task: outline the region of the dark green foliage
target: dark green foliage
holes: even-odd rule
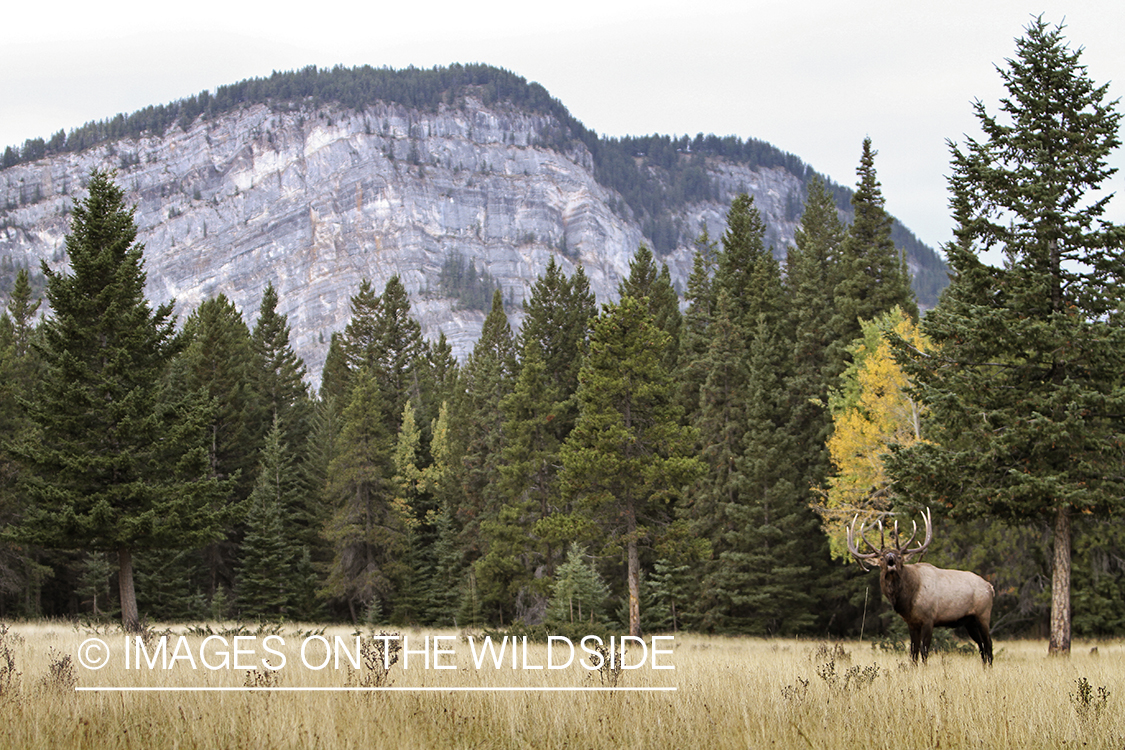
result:
[[[657,326],[667,335],[667,348],[663,354],[663,367],[670,372],[674,372],[677,363],[682,317],[679,307],[679,298],[672,285],[669,270],[666,263],[657,271],[655,260],[649,248],[642,244],[638,249],[630,263],[630,274],[619,286],[619,294],[645,300]]]
[[[235,589],[240,615],[253,619],[306,616],[312,613],[298,613],[296,604],[299,599],[308,602],[311,598],[308,591],[297,593],[308,584],[297,575],[297,564],[307,550],[297,547],[303,536],[299,531],[305,510],[305,496],[293,452],[287,442],[280,417],[275,417],[261,453],[257,480],[247,503],[246,532],[241,548],[238,583]]]
[[[308,390],[304,380],[306,374],[305,365],[292,349],[290,343],[290,327],[286,318],[277,312],[278,295],[271,282],[263,293],[257,321],[252,334],[253,351],[259,361],[255,374],[257,394],[265,409],[268,420],[278,420],[282,431],[294,445],[302,445],[307,436],[309,412]]]
[[[946,248],[956,275],[938,307],[922,320],[922,329],[941,353],[928,356],[899,345],[920,400],[931,409],[926,442],[892,456],[890,467],[901,492],[920,502],[949,504],[954,514],[1047,522],[1054,526],[1052,652],[1069,651],[1070,517],[1085,513],[1104,518],[1120,512],[1125,491],[1121,437],[1125,427],[1125,321],[1121,314],[1125,231],[1102,219],[1106,200],[1094,192],[1115,171],[1106,165],[1107,154],[1120,145],[1115,102],[1104,102],[1108,86],[1095,87],[1058,30],[1037,19],[1017,43],[1018,55],[1001,74],[1011,95],[1000,103],[1008,122],[997,121],[979,102],[974,106],[987,140],[953,148],[952,204],[957,222],[956,241]],[[990,249],[1002,249],[1007,260],[1002,270],[982,265],[976,253]]]
[[[884,210],[884,200],[874,167],[874,152],[870,138],[865,138],[858,172],[859,182],[851,200],[854,218],[839,249],[839,275],[832,293],[836,310],[833,334],[839,342],[849,342],[860,335],[860,320],[870,320],[898,306],[914,318],[919,314],[904,260],[891,238],[893,219]]]
[[[680,342],[681,355],[679,359],[676,378],[680,385],[682,403],[686,414],[692,419],[696,417],[699,406],[700,390],[707,375],[703,361],[711,342],[709,329],[715,315],[716,295],[713,286],[713,279],[718,263],[718,243],[711,240],[705,227],[695,242],[696,250],[693,259],[693,269],[689,277],[685,296],[689,305],[682,319]]]
[[[538,278],[526,307],[526,316],[519,335],[521,349],[526,352],[534,348],[542,359],[547,376],[558,390],[560,399],[570,397],[577,389],[579,368],[592,321],[597,314],[596,303],[581,265],[570,278],[565,277],[552,256],[543,277]],[[573,424],[574,408],[569,416],[556,415],[564,420],[565,428],[559,428],[562,438]]]
[[[255,372],[251,335],[240,313],[225,295],[204,301],[186,320],[181,337],[186,346],[173,363],[172,384],[183,393],[199,393],[211,403],[206,424],[208,471],[212,477],[234,482],[234,491],[227,499],[230,521],[223,529],[220,537],[204,548],[201,563],[206,569],[206,592],[209,598],[222,586],[231,589],[234,585],[238,541],[243,531],[241,524],[245,501],[253,488],[263,436],[261,402],[254,386]],[[166,611],[173,606],[166,592],[163,598],[151,602]]]
[[[71,274],[44,269],[53,316],[45,325],[40,351],[45,367],[30,414],[37,431],[37,441],[25,443],[19,451],[29,470],[23,480],[29,502],[20,525],[6,535],[49,547],[117,551],[122,565],[122,610],[126,628],[137,628],[130,553],[137,549],[197,546],[216,537],[223,515],[215,503],[228,489],[209,475],[203,428],[208,416],[199,399],[179,397],[166,387],[168,366],[177,347],[169,305],[152,311],[144,297],[145,276],[131,211],[125,206],[123,193],[104,172],[93,172],[87,198],[75,206],[66,245]]]
[[[505,544],[502,538],[511,525],[512,509],[507,507],[500,490],[500,467],[504,444],[502,400],[509,391],[516,374],[517,363],[513,336],[503,307],[501,293],[494,293],[492,308],[484,323],[482,334],[462,372],[463,395],[458,408],[464,421],[459,430],[464,448],[461,471],[464,500],[457,512],[461,527],[463,547],[474,562],[477,589],[475,595],[486,617],[491,621],[510,622],[514,613],[516,591],[509,585],[511,577],[520,574],[519,566],[507,559],[489,558],[492,543]]]
[[[832,318],[836,311],[836,301],[833,291],[839,282],[845,232],[834,203],[821,181],[813,180],[810,184],[804,213],[795,235],[795,246],[790,248],[786,258],[785,285],[789,300],[794,341],[792,367],[786,389],[790,405],[789,429],[795,441],[794,455],[798,457],[804,486],[818,487],[823,485],[831,468],[826,445],[832,429],[832,418],[827,406],[828,393],[836,386],[846,363],[842,342],[834,337]]]
[[[690,451],[695,439],[694,430],[681,425],[682,413],[675,399],[674,383],[662,364],[668,345],[668,335],[657,326],[645,300],[625,295],[618,305],[605,306],[596,323],[580,378],[578,395],[580,415],[562,450],[564,492],[601,526],[606,552],[616,549],[626,554],[630,633],[640,633],[640,547],[651,543],[671,521],[673,501],[703,468]]]
[[[419,323],[410,316],[410,305],[408,295],[398,275],[389,278],[382,295],[376,296],[369,283],[365,279],[358,294],[352,298],[352,318],[345,330],[343,346],[349,368],[352,373],[364,368],[368,368],[379,383],[388,433],[397,433],[405,401],[418,395],[416,372],[422,365],[425,349]]]
[[[456,299],[458,308],[485,312],[489,310],[494,292],[500,289],[499,284],[487,271],[477,269],[474,260],[466,260],[462,254],[455,252],[448,255],[441,269],[438,288],[442,295]]]
[[[35,333],[33,321],[41,301],[34,294],[29,272],[22,268],[16,275],[7,311],[0,318],[0,435],[5,436],[0,448],[0,527],[12,525],[19,516],[18,486],[19,464],[10,453],[7,443],[28,440],[33,428],[20,404],[21,400],[29,398],[40,372],[38,356],[31,344]],[[29,549],[25,555],[16,547],[0,540],[0,597],[15,594],[33,580],[28,566],[35,553]]]
[[[381,390],[370,370],[364,368],[355,373],[351,399],[343,412],[335,457],[329,468],[325,497],[333,511],[325,533],[334,553],[323,590],[324,597],[346,603],[354,622],[370,606],[386,611],[384,605],[393,595],[403,572],[400,559],[408,544],[408,519],[393,501],[392,477],[394,471],[391,456],[393,442],[386,425]]]

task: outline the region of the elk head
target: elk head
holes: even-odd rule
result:
[[[895,545],[887,548],[883,524],[881,518],[876,520],[880,542],[877,547],[866,536],[868,526],[866,522],[860,526],[858,535],[872,552],[864,553],[857,548],[855,523],[858,519],[857,513],[847,530],[847,542],[849,551],[864,568],[880,567],[884,575],[900,573],[903,565],[915,557],[924,554],[932,540],[932,523],[930,512],[928,508],[922,512],[926,537],[918,547],[910,548],[919,531],[916,522],[912,521],[912,533],[905,543],[901,543],[897,519],[895,520],[891,533]]]

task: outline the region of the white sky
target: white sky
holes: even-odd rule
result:
[[[871,135],[888,209],[932,247],[951,239],[946,183],[949,157],[946,141],[977,132],[970,104],[979,97],[993,113],[1004,90],[993,66],[1015,55],[1015,42],[1035,13],[1053,24],[1064,21],[1071,46],[1085,48],[1083,59],[1095,83],[1111,82],[1111,97],[1125,98],[1125,12],[1119,0],[1040,0],[1034,7],[1018,0],[855,0],[849,3],[814,0],[790,4],[752,0],[650,1],[584,0],[547,4],[513,0],[357,2],[329,0],[292,6],[210,0],[158,4],[129,0],[57,0],[48,4],[17,3],[3,11],[0,40],[0,148],[155,104],[162,104],[234,81],[310,65],[430,66],[476,62],[497,65],[542,85],[588,127],[606,136],[711,133],[763,139],[795,155],[839,183],[853,186],[863,137]],[[1111,220],[1125,224],[1125,169],[1112,179]],[[1125,167],[1121,150],[1111,163]]]

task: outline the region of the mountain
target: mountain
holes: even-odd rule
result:
[[[391,275],[400,275],[427,337],[444,332],[459,356],[468,353],[479,334],[491,286],[502,288],[514,327],[522,317],[520,306],[551,256],[569,273],[581,263],[600,302],[611,301],[637,247],[647,242],[681,285],[691,270],[693,241],[705,226],[713,239],[721,235],[729,201],[742,190],[753,196],[779,258],[792,241],[813,169],[764,142],[712,136],[604,139],[577,121],[540,86],[504,70],[477,65],[419,70],[312,68],[242,82],[186,99],[8,148],[0,162],[0,272],[39,263],[62,267],[69,214],[92,168],[111,168],[136,205],[136,221],[144,244],[149,297],[155,304],[174,299],[182,316],[204,299],[224,292],[252,322],[266,284],[273,283],[293,329],[293,344],[317,383],[331,333],[345,327],[351,298],[365,277],[380,292]],[[921,305],[931,307],[946,278],[940,257],[896,223],[895,242],[904,249]],[[831,184],[846,219],[850,190]]]

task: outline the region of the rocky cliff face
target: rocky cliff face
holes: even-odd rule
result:
[[[616,288],[643,237],[639,226],[610,208],[624,203],[594,179],[592,155],[581,145],[564,154],[542,145],[553,120],[502,105],[488,107],[472,98],[430,114],[395,105],[378,105],[359,112],[333,108],[277,111],[258,105],[155,137],[121,141],[0,171],[0,257],[17,265],[64,267],[69,208],[84,196],[83,183],[92,168],[112,168],[135,204],[140,241],[144,243],[149,299],[156,304],[175,298],[181,317],[206,298],[225,293],[252,323],[266,285],[273,282],[292,327],[294,348],[306,361],[312,383],[318,384],[330,334],[347,325],[350,298],[366,277],[379,292],[392,275],[400,275],[427,338],[443,331],[460,357],[470,352],[485,314],[460,309],[437,291],[440,268],[456,252],[493,276],[503,289],[514,329],[521,319],[520,305],[552,256],[568,274],[582,263],[600,303],[616,300]],[[694,229],[705,224],[714,239],[722,233],[729,200],[743,189],[753,195],[781,252],[793,238],[792,204],[802,196],[802,181],[784,169],[756,170],[716,161],[708,166],[722,191],[719,202],[692,205],[679,218]],[[691,269],[692,247],[680,247],[665,258],[675,282],[684,283]]]

